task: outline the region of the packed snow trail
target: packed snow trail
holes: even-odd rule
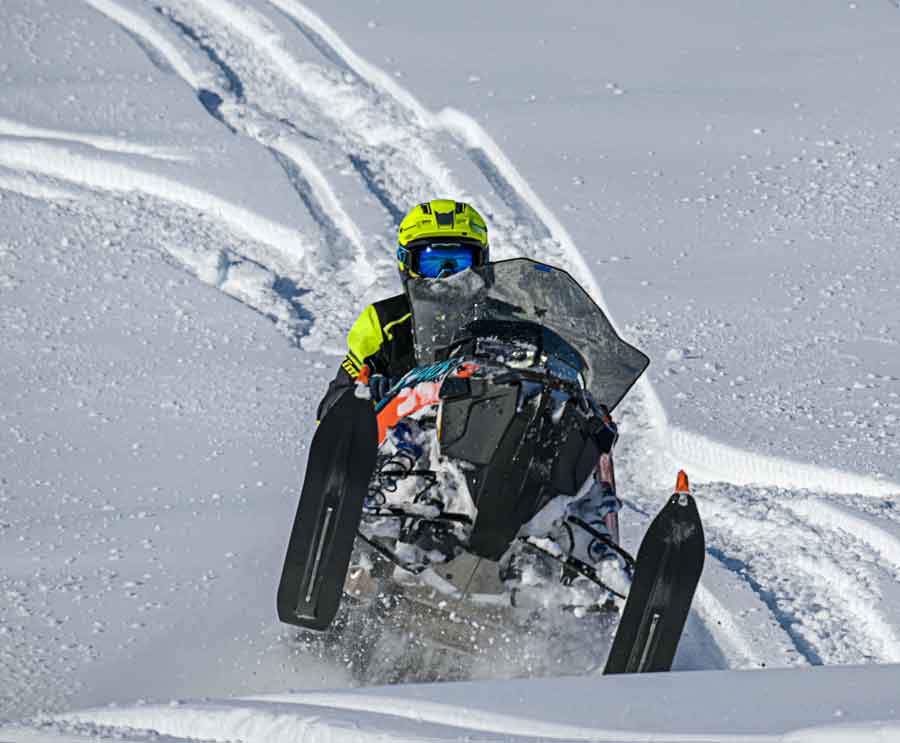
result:
[[[37,225],[49,213],[75,214],[87,241],[104,246],[104,221],[132,223],[159,252],[205,282],[270,319],[304,352],[343,352],[343,335],[362,303],[397,290],[390,235],[398,218],[410,205],[437,195],[469,200],[488,215],[495,258],[526,255],[566,266],[600,302],[598,283],[568,233],[485,130],[467,115],[452,109],[432,114],[385,72],[358,57],[320,16],[291,0],[239,4],[225,0],[159,3],[86,0],[85,13],[124,43],[137,45],[153,72],[182,84],[223,135],[224,160],[236,147],[256,148],[269,159],[269,170],[259,174],[292,195],[291,212],[277,217],[234,195],[238,184],[196,183],[188,149],[34,123],[20,116],[0,117],[0,185]],[[690,468],[711,543],[710,559],[680,667],[752,666],[887,661],[898,659],[897,619],[900,614],[891,582],[897,571],[895,484],[857,474],[780,461],[725,446],[670,425],[649,381],[643,382],[621,411],[620,477],[629,506],[624,515],[626,545],[632,547],[668,493],[676,462]],[[29,580],[25,586],[8,586],[15,610],[33,612],[28,593],[47,583]],[[97,655],[74,641],[66,672],[78,674],[79,653],[93,663]],[[331,368],[317,359],[305,382],[321,387]],[[314,394],[298,402],[294,415],[311,420]],[[65,687],[47,703],[62,708],[75,691]],[[51,586],[54,596],[68,590],[64,570]],[[8,252],[20,265],[29,253],[16,243]],[[165,689],[152,685],[132,695],[164,696]],[[33,667],[52,676],[52,661],[42,657]],[[846,575],[838,570],[847,555],[859,556]],[[41,556],[44,539],[30,547]],[[18,702],[11,698],[4,704],[16,712]],[[297,441],[310,432],[292,429]],[[697,485],[698,475],[717,482]],[[23,652],[18,638],[12,654]]]

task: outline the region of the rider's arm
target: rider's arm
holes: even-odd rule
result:
[[[378,353],[385,342],[380,321],[374,305],[369,305],[356,320],[347,337],[348,351],[335,377],[330,384],[317,409],[317,420],[321,420],[341,395],[353,387],[363,365],[369,365],[371,369],[379,366]]]

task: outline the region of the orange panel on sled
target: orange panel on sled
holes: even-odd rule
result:
[[[441,386],[441,382],[423,382],[413,387],[402,389],[377,415],[379,445],[384,442],[389,429],[395,425],[402,419],[422,409],[440,403],[439,393]]]

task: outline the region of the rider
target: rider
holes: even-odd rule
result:
[[[466,203],[440,199],[419,204],[408,213],[399,226],[397,257],[399,272],[404,285],[409,278],[443,278],[473,266],[483,266],[489,259],[487,226],[479,213]],[[367,367],[372,392],[376,400],[381,398],[391,380],[396,381],[415,366],[410,303],[405,292],[369,305],[356,320],[348,335],[348,352],[318,409],[318,420],[322,418],[339,396],[356,382],[363,366]]]
[[[488,231],[484,218],[471,206],[463,202],[439,199],[419,204],[408,213],[399,226],[397,257],[399,272],[404,285],[411,278],[444,278],[471,267],[482,266],[489,261]],[[348,352],[317,410],[320,421],[342,394],[353,389],[361,374],[367,376],[373,399],[381,400],[391,383],[399,379],[416,365],[413,339],[411,307],[406,292],[369,304],[347,334]],[[568,504],[566,521],[555,536],[559,542],[568,540],[568,553],[588,564],[594,564],[611,554],[604,544],[582,528],[572,528],[571,523],[584,522],[618,543],[618,526],[617,513],[622,504],[616,496],[611,454],[617,437],[617,429],[607,413],[598,418],[595,438],[601,452],[592,486],[586,494]]]

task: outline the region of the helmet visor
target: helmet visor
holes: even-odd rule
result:
[[[457,243],[433,243],[413,253],[413,270],[421,276],[427,278],[444,278],[469,268],[475,264],[475,247]]]

